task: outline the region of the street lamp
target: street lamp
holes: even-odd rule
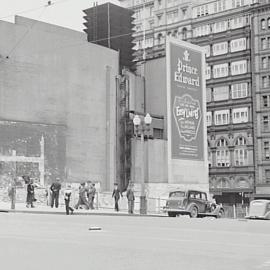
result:
[[[142,150],[141,167],[141,177],[142,175],[141,184],[140,205],[140,214],[147,214],[147,203],[145,191],[145,181],[146,179],[145,168],[148,168],[148,154],[145,159],[144,140],[145,133],[150,131],[150,126],[152,122],[152,118],[148,112],[145,117],[141,119],[139,115],[135,115],[133,119],[133,121],[136,137],[139,135],[141,136],[141,146]]]

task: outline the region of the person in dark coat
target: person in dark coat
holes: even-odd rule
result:
[[[29,179],[29,181],[27,185],[27,196],[26,200],[27,204],[26,207],[30,208],[28,207],[34,208],[33,202],[35,201],[34,191],[35,187],[33,183],[33,179]]]
[[[94,201],[96,192],[95,183],[92,183],[89,190],[88,195],[88,200],[90,209],[94,209]]]
[[[71,214],[73,214],[74,210],[71,206],[70,208],[70,202],[72,191],[71,187],[69,184],[67,188],[64,192],[64,198],[66,211],[66,215],[70,215],[69,214],[71,210]]]
[[[87,190],[89,190],[85,187],[85,183],[81,183],[80,187],[79,188],[79,198],[77,203],[74,208],[77,209],[78,209],[79,206],[83,205],[87,208],[85,209],[89,209],[89,205],[87,199]]]
[[[115,203],[115,211],[119,212],[117,211],[119,211],[119,207],[118,202],[120,198],[120,196],[123,197],[121,192],[119,188],[117,183],[114,184],[114,189],[112,195],[113,199],[114,197]]]
[[[133,214],[134,210],[134,204],[135,198],[134,194],[133,185],[129,185],[129,187],[128,187],[126,195],[128,200],[128,212],[129,214]]]
[[[59,178],[56,178],[56,182],[53,183],[50,188],[51,192],[51,205],[52,209],[55,203],[55,207],[58,208],[59,202],[59,194],[61,189],[61,185],[60,180]]]

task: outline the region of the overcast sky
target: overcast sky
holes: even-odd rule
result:
[[[19,15],[30,18],[54,24],[76,30],[83,31],[83,22],[86,22],[83,18],[84,14],[82,10],[89,8],[93,6],[94,2],[98,2],[98,4],[109,2],[120,5],[119,4],[118,0],[51,0],[52,3],[53,4],[45,8],[48,2],[44,0],[0,0],[0,20],[4,20],[14,22],[14,15]]]

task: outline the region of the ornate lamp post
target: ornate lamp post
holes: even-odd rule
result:
[[[148,168],[148,155],[145,159],[144,139],[145,134],[150,131],[150,126],[152,122],[152,118],[148,112],[145,117],[142,119],[137,115],[134,116],[133,121],[136,138],[139,134],[141,137],[141,146],[142,150],[141,165],[141,178],[142,176],[141,183],[140,206],[140,214],[147,214],[147,203],[145,191],[145,183],[146,177],[145,168]]]

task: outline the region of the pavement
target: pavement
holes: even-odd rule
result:
[[[34,208],[27,208],[25,204],[23,203],[16,203],[15,210],[11,209],[11,203],[9,202],[0,202],[0,212],[13,213],[18,213],[39,214],[51,214],[66,215],[65,210],[65,206],[61,204],[58,208],[51,208],[50,206],[44,205],[37,205],[36,204]],[[113,216],[111,215],[120,216],[126,216],[130,215],[125,208],[125,210],[121,210],[117,212],[112,208],[98,208],[100,209],[96,209],[90,210],[82,209],[74,210],[74,215],[102,215]],[[158,217],[165,217],[168,216],[164,213],[148,213],[147,216]],[[141,216],[138,210],[135,210],[133,215],[131,216]]]
[[[192,219],[184,217],[176,218],[162,218],[146,217],[134,218],[130,216],[76,215],[72,216],[47,214],[41,215],[29,215],[17,213],[0,213],[0,269],[7,270],[64,270],[85,269],[102,270],[106,269],[115,270],[154,270],[175,269],[198,270],[270,270],[270,246],[269,221],[264,221],[221,219]],[[100,230],[88,230],[93,227],[100,228]]]

